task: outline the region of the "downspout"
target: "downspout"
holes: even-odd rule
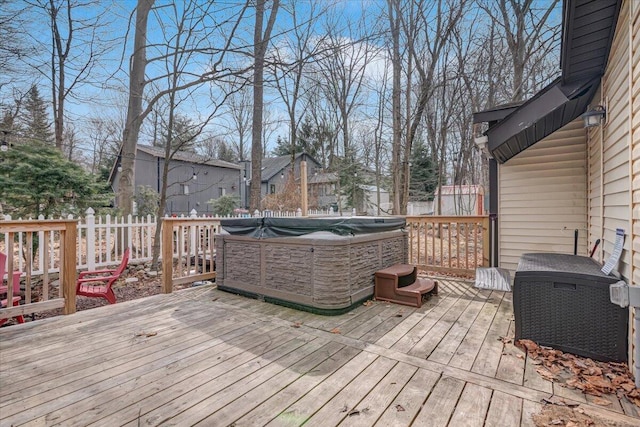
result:
[[[490,190],[489,199],[490,241],[490,267],[498,267],[498,260],[499,250],[498,245],[499,241],[498,236],[498,166],[497,161],[492,157],[489,161],[489,182]]]

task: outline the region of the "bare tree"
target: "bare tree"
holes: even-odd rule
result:
[[[251,97],[247,86],[242,85],[239,89],[230,89],[231,94],[227,100],[227,114],[231,119],[229,129],[236,137],[231,139],[235,150],[240,161],[246,160],[248,157],[247,147],[248,149],[248,138],[251,128],[252,111],[251,102]]]
[[[154,109],[159,102],[173,93],[184,92],[192,95],[196,89],[205,87],[212,88],[212,82],[223,83],[244,75],[249,70],[248,66],[231,66],[226,59],[239,48],[234,46],[238,29],[243,21],[249,2],[226,9],[224,14],[216,14],[215,3],[202,4],[196,0],[192,0],[178,9],[175,4],[169,5],[170,10],[185,14],[174,22],[176,26],[173,35],[168,36],[165,31],[165,40],[153,45],[155,54],[147,60],[147,20],[153,4],[153,0],[139,0],[137,6],[134,48],[130,73],[129,102],[126,125],[123,134],[122,161],[122,172],[119,182],[118,204],[125,214],[131,213],[134,180],[133,169],[136,146],[142,122]],[[145,71],[148,64],[153,64],[154,75],[145,78]],[[143,97],[146,87],[154,90],[145,100]],[[214,104],[218,106],[225,102],[222,100]],[[163,18],[155,18],[162,24]],[[181,63],[176,69],[173,64]],[[189,58],[188,64],[184,58]]]
[[[26,62],[38,73],[51,82],[51,102],[54,120],[54,135],[56,147],[64,152],[63,142],[65,130],[66,102],[70,99],[80,99],[83,86],[90,85],[96,77],[93,72],[105,53],[113,47],[113,41],[105,31],[105,27],[110,23],[106,20],[108,5],[93,1],[84,2],[75,0],[35,0],[25,2],[33,8],[31,18],[41,26],[41,18],[37,12],[42,11],[49,21],[50,33],[48,40],[32,35],[34,46],[39,53],[25,58]],[[33,34],[41,34],[39,30]]]
[[[412,148],[429,102],[436,88],[436,75],[447,59],[444,52],[454,29],[460,23],[468,4],[467,0],[456,1],[440,0],[421,0],[412,2],[407,6],[396,0],[389,0],[390,23],[399,41],[392,43],[394,53],[392,61],[394,68],[393,106],[394,128],[393,151],[391,171],[394,180],[393,187],[394,213],[405,213],[408,200],[409,178],[409,161]],[[401,82],[397,68],[398,61],[403,64],[407,80],[403,85],[406,89],[405,96],[405,120],[400,119],[399,106],[401,94],[396,93]],[[434,150],[440,148],[440,144],[435,142],[436,134],[432,132],[429,136]],[[405,55],[400,57],[399,47],[403,42],[406,47]],[[431,123],[426,129],[436,129],[435,123]],[[413,82],[414,78],[418,79],[415,88]],[[440,153],[437,157],[443,159],[444,155]],[[433,118],[427,115],[426,120]],[[397,130],[402,127],[403,132]]]
[[[264,101],[264,79],[265,57],[266,52],[279,7],[279,0],[272,0],[271,8],[267,22],[266,28],[264,28],[264,16],[266,12],[266,0],[256,0],[255,13],[254,42],[253,97],[252,130],[252,148],[251,152],[252,170],[252,183],[250,193],[250,210],[260,209],[261,189],[259,184],[260,182],[262,163],[262,125]]]
[[[289,142],[291,148],[292,164],[295,157],[295,148],[300,121],[305,112],[305,106],[298,108],[304,100],[305,91],[308,87],[303,86],[303,80],[307,71],[307,65],[314,60],[319,48],[324,42],[322,37],[316,36],[314,30],[320,16],[325,12],[326,8],[318,10],[318,4],[312,2],[302,9],[298,1],[292,0],[283,9],[291,18],[293,29],[273,48],[270,60],[272,61],[271,71],[276,89],[287,111],[289,126]],[[304,10],[304,14],[300,10]]]
[[[142,114],[142,104],[145,81],[145,71],[147,63],[146,51],[147,43],[147,27],[148,17],[155,0],[138,0],[135,13],[136,17],[134,42],[129,79],[129,96],[126,121],[123,133],[123,139],[120,164],[122,169],[119,179],[117,203],[125,215],[133,214],[134,184],[134,163],[139,132],[144,118]]]
[[[559,41],[559,26],[552,25],[552,13],[557,7],[559,0],[553,0],[546,3],[538,10],[540,3],[533,0],[493,0],[489,1],[481,0],[478,5],[485,10],[493,25],[499,28],[499,37],[506,39],[511,66],[511,101],[522,101],[526,95],[532,95],[531,83],[535,82],[535,78],[530,71],[535,70],[539,62],[544,61],[553,50],[557,48]]]

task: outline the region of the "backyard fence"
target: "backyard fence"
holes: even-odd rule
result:
[[[423,270],[470,276],[474,276],[476,268],[489,265],[489,218],[485,216],[406,216],[409,245],[409,263],[414,264]]]
[[[10,217],[0,221],[0,252],[7,254],[6,271],[20,270],[25,299],[22,305],[2,310],[2,318],[63,307],[66,314],[75,311],[75,283],[78,270],[90,270],[118,264],[126,248],[131,248],[131,263],[140,263],[152,260],[157,220],[153,217],[96,217],[92,209],[88,209],[84,219],[11,221]],[[409,248],[409,263],[417,265],[421,270],[461,275],[473,276],[477,267],[488,265],[488,217],[482,216],[418,216],[406,216]],[[163,292],[172,292],[173,286],[215,277],[214,236],[220,232],[220,218],[198,216],[194,210],[190,217],[163,217],[160,244],[160,258],[162,262]],[[279,217],[299,216],[299,213],[264,212],[260,215]],[[8,300],[12,298],[12,275],[5,274],[9,290]]]
[[[7,318],[60,308],[67,314],[75,312],[75,302],[76,280],[77,275],[75,250],[77,239],[77,220],[32,220],[27,221],[2,221],[0,230],[4,234],[5,252],[7,256],[6,271],[13,272],[16,268],[15,260],[27,259],[20,271],[23,272],[21,279],[24,283],[24,299],[21,305],[4,308],[1,313],[1,318]],[[13,274],[8,274],[6,278],[7,282],[7,301],[12,301],[13,293]],[[11,251],[6,251],[6,242],[19,241],[19,252]],[[32,264],[34,259],[38,260],[38,279],[35,273],[36,269]],[[41,254],[39,260],[35,253]],[[54,287],[52,281],[57,283]]]
[[[92,270],[118,264],[126,248],[131,248],[130,264],[139,264],[152,260],[156,228],[156,217],[152,216],[95,216],[94,209],[90,208],[85,211],[85,217],[77,219],[77,243],[76,248],[77,270]],[[37,247],[32,259],[32,275],[42,275],[45,271],[57,273],[58,267],[54,262],[54,248],[58,246],[56,233],[47,235],[48,247],[50,252],[46,261],[43,244]],[[16,269],[22,271],[26,270],[26,259],[18,254],[23,254],[26,246],[26,234],[16,232],[11,239],[0,221],[0,252],[9,252],[7,242],[13,242],[13,252],[15,253]],[[221,219],[248,217],[248,215],[213,217],[206,215],[199,215],[194,209],[188,219],[205,220],[214,224],[216,233]],[[301,216],[301,212],[275,211],[254,212],[256,216],[290,217]],[[309,211],[309,216],[328,216],[330,211]],[[174,246],[173,258],[179,256],[178,247]],[[44,237],[41,233],[37,241],[43,241]],[[170,219],[185,219],[188,217],[181,216]],[[5,216],[5,221],[10,221],[11,217]],[[43,221],[45,217],[40,217],[37,221]],[[163,253],[161,246],[160,250],[161,258]],[[74,219],[71,215],[68,219]]]

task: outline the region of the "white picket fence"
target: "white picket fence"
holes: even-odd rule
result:
[[[152,260],[156,226],[156,217],[149,215],[144,217],[95,216],[95,211],[91,207],[85,211],[85,217],[78,218],[77,229],[77,270],[95,270],[120,263],[121,255],[127,247],[132,249],[130,263],[139,264]],[[59,268],[58,257],[54,255],[60,244],[58,233],[47,233],[48,245],[41,244],[45,238],[44,232],[39,232],[38,237],[39,244],[34,259],[32,275],[41,275],[44,271],[57,272]],[[16,233],[14,238],[13,247],[15,258],[14,268],[25,272],[25,262],[24,257],[19,255],[26,253],[26,237],[21,233]],[[294,217],[301,216],[301,210],[295,212],[273,211],[254,212],[253,216],[286,217]],[[248,217],[248,214],[235,216],[219,217],[213,217],[205,215],[200,215],[193,209],[190,216],[184,219],[196,221],[206,217],[209,221],[223,219]],[[0,241],[0,252],[6,252],[9,239],[9,233],[2,233]],[[338,214],[328,210],[324,211],[309,211],[309,216],[329,216]],[[49,257],[44,254],[45,247],[49,250]],[[219,222],[215,227],[215,232],[219,232]],[[49,265],[45,269],[44,260],[48,260]],[[5,216],[4,220],[11,220],[10,216]],[[186,246],[195,247],[187,241]],[[67,219],[74,219],[71,215]],[[38,220],[44,220],[43,216]],[[191,238],[196,239],[195,235]]]

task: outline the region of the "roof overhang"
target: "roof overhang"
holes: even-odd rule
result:
[[[561,58],[560,64],[562,71],[562,79],[565,83],[574,80],[588,78],[604,74],[621,6],[622,0],[565,0],[563,4],[563,18]]]
[[[489,128],[485,134],[488,138],[487,147],[490,153],[499,163],[503,163],[570,122],[586,111],[600,84],[600,80],[605,71],[621,5],[622,0],[565,0],[563,4],[563,16],[561,62],[562,73],[560,77],[528,101],[517,107],[498,108],[474,113],[474,123],[489,122]]]
[[[488,129],[486,133],[488,140],[488,150],[499,163],[503,163],[542,139],[564,126],[585,112],[595,93],[600,83],[600,77],[584,80],[580,80],[562,85],[560,77],[514,111],[503,120]]]

